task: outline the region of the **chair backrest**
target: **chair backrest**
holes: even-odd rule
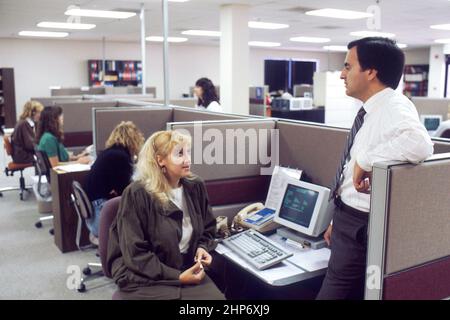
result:
[[[446,129],[441,135],[440,137],[443,138],[450,138],[450,129]]]
[[[108,270],[106,261],[107,257],[107,250],[109,238],[109,230],[111,225],[116,217],[121,199],[120,196],[109,200],[105,203],[102,209],[100,214],[99,231],[99,253],[104,274],[110,278],[112,277]]]
[[[10,140],[10,136],[5,134],[3,138],[4,142],[4,147],[6,152],[8,156],[12,156],[13,152],[13,147]]]
[[[39,150],[36,146],[35,149],[35,154],[36,168],[39,176],[39,180],[40,182],[42,176],[46,176],[48,184],[49,182],[50,184],[50,177],[51,165],[47,155],[46,152]]]
[[[79,182],[77,181],[73,181],[72,184],[72,193],[74,197],[74,205],[78,214],[84,219],[88,219],[92,217],[94,213],[93,207],[86,193]]]

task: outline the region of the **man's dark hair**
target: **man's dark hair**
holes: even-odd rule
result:
[[[393,40],[381,37],[368,37],[353,41],[348,44],[348,49],[356,47],[357,54],[359,63],[363,71],[369,69],[373,69],[377,70],[377,78],[385,85],[393,89],[396,89],[403,73],[405,57],[402,51]]]

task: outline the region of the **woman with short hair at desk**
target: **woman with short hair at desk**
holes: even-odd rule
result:
[[[121,121],[113,130],[105,144],[106,149],[101,152],[92,166],[85,183],[84,188],[93,206],[95,213],[91,219],[86,220],[86,224],[91,233],[90,238],[91,242],[98,245],[98,233],[100,213],[103,206],[106,201],[111,198],[122,195],[123,191],[131,181],[135,159],[141,148],[144,142],[144,136],[132,121]]]
[[[40,118],[41,113],[44,108],[40,102],[36,101],[29,101],[25,103],[22,113],[11,137],[11,143],[13,147],[12,159],[16,163],[30,163],[34,162],[34,152],[36,132],[36,125]]]
[[[201,78],[197,80],[194,88],[194,94],[198,99],[196,107],[205,109],[209,111],[223,112],[222,106],[220,105],[219,100],[216,89],[213,83],[210,79],[206,78]]]
[[[204,182],[190,172],[190,138],[175,131],[160,131],[153,134],[145,143],[138,157],[135,182],[131,183],[124,191],[117,216],[110,229],[110,236],[108,245],[107,266],[120,289],[121,299],[224,299],[222,294],[206,274],[204,268],[211,264],[212,258],[209,252],[215,248],[216,221],[212,215]]]
[[[54,106],[50,107],[45,107],[41,114],[37,132],[38,149],[45,152],[49,159],[51,166],[54,167],[63,162],[74,161],[85,164],[89,163],[90,159],[85,152],[82,153],[76,156],[68,153],[68,152],[62,143],[64,138],[63,129],[63,120],[64,122],[62,108],[58,106]]]

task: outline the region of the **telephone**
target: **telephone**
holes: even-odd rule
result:
[[[245,228],[251,228],[256,230],[259,232],[266,232],[277,228],[280,225],[273,221],[275,214],[275,210],[266,207],[260,202],[249,205],[238,212],[233,220],[232,229]]]

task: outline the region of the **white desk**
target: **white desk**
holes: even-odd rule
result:
[[[280,236],[275,233],[268,237],[278,243],[284,249],[293,253],[293,256],[287,259],[273,267],[261,271],[248,264],[239,256],[228,248],[219,243],[216,249],[217,252],[265,282],[273,286],[284,286],[325,274],[328,264],[329,257],[331,252],[328,248],[324,248],[317,250],[307,248],[303,249],[285,243]]]

